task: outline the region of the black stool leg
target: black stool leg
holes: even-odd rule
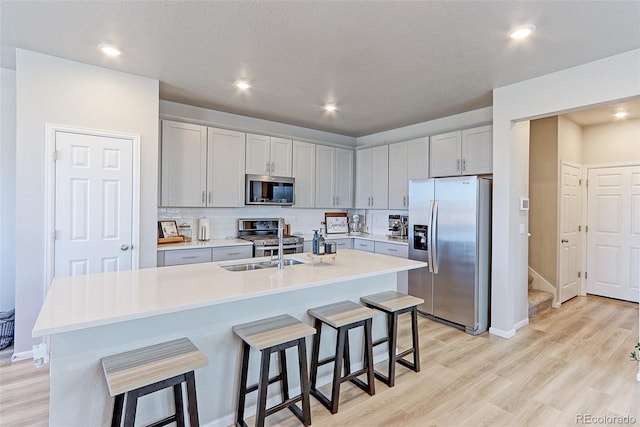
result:
[[[345,334],[344,355],[344,376],[347,376],[351,374],[350,350],[349,339],[349,329],[347,329]]]
[[[343,361],[346,337],[347,330],[342,327],[338,329],[336,348],[334,366],[334,372],[332,384],[332,388],[330,406],[330,412],[333,414],[337,413],[339,401],[339,394],[341,382]]]
[[[258,386],[258,396],[256,420],[255,427],[263,427],[265,422],[266,414],[266,409],[267,393],[269,382],[269,368],[271,349],[268,348],[261,351],[261,361],[260,376]]]
[[[411,312],[412,328],[412,340],[414,352],[414,371],[419,373],[420,369],[419,345],[418,330],[418,324],[417,319],[418,315],[417,310],[417,306],[414,306]]]
[[[122,416],[124,400],[124,393],[115,396],[111,427],[120,427]]]
[[[283,402],[289,400],[288,377],[287,371],[286,354],[286,349],[284,349],[279,351],[280,375],[281,379],[280,384],[281,382],[281,393],[283,398]]]
[[[181,383],[173,386],[174,401],[175,407],[175,411],[176,425],[179,427],[185,427],[184,416],[183,402],[182,395],[182,387]]]
[[[245,403],[247,391],[247,383],[248,367],[250,348],[249,344],[243,341],[242,346],[242,359],[240,371],[241,375],[240,380],[238,395],[238,405],[236,419],[236,425],[241,426],[246,426],[246,423],[244,421],[244,417]]]
[[[307,364],[306,345],[305,338],[300,338],[298,341],[298,353],[301,389],[303,422],[304,426],[308,426],[311,425],[310,403],[310,390],[309,379],[307,371]]]
[[[365,330],[365,363],[367,367],[368,391],[368,395],[375,395],[374,367],[373,362],[372,339],[372,319],[370,318],[365,320],[364,328]]]
[[[313,338],[312,345],[312,354],[310,378],[310,390],[316,391],[317,374],[318,370],[319,353],[320,341],[321,339],[322,323],[320,320],[316,319],[314,323],[314,328],[316,329],[316,333]]]
[[[195,376],[193,370],[185,374],[186,378],[186,384],[188,403],[188,410],[190,423],[190,427],[195,427],[199,426],[199,420],[197,402],[196,388],[195,383]]]
[[[396,311],[392,313],[388,314],[388,355],[389,359],[388,376],[388,383],[389,387],[393,387],[395,380],[395,367],[397,358],[396,357],[397,335],[397,323],[398,315]]]
[[[126,406],[124,422],[124,427],[134,427],[136,411],[137,409],[137,400],[139,396],[138,394],[138,390],[133,390],[127,393]]]

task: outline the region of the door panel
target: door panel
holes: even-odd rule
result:
[[[587,260],[588,269],[587,292],[592,294],[638,302],[639,292],[640,234],[640,166],[589,169],[588,206]]]
[[[55,222],[56,238],[54,246],[54,276],[77,275],[130,269],[132,265],[131,243],[132,239],[133,153],[132,140],[67,132],[56,132],[55,207]]]
[[[560,302],[564,302],[578,295],[580,291],[580,282],[577,275],[580,270],[581,236],[578,228],[580,223],[581,213],[580,168],[563,163],[561,175],[560,228],[559,257]]]

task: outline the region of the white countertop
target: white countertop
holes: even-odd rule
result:
[[[206,241],[201,241],[195,240],[190,242],[178,243],[170,243],[160,244],[156,247],[158,251],[175,250],[187,249],[202,248],[227,247],[232,246],[239,246],[246,245],[251,246],[254,244],[250,241],[234,238],[228,239],[217,239]]]
[[[291,291],[300,289],[424,267],[426,263],[367,252],[344,249],[337,253],[335,267],[329,263],[313,266],[307,263],[285,267],[282,271],[275,268],[236,272],[227,271],[219,266],[262,260],[257,258],[166,267],[79,276],[55,278],[49,291],[32,332],[33,337],[38,337],[176,312]],[[286,255],[286,257],[308,261],[306,254]]]

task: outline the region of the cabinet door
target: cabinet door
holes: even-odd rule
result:
[[[315,207],[315,182],[316,156],[315,145],[308,143],[297,141],[293,141],[293,176],[295,179],[294,207],[311,208]]]
[[[164,258],[164,266],[171,266],[189,264],[211,262],[212,258],[211,248],[199,248],[195,249],[174,250],[165,251]]]
[[[375,248],[375,253],[383,254],[393,256],[404,258],[408,258],[408,246],[404,245],[382,242],[378,242],[376,241],[374,246]]]
[[[367,240],[354,238],[353,241],[354,249],[363,251],[372,252],[375,250],[374,241]]]
[[[354,166],[354,154],[353,150],[347,149],[335,148],[335,173],[336,177],[334,189],[335,201],[334,207],[345,208],[353,208]]]
[[[275,176],[292,177],[292,146],[293,148],[292,140],[274,137],[271,137],[270,160],[271,164],[270,175]]]
[[[245,133],[213,128],[208,128],[209,140],[207,182],[208,193],[207,198],[207,205],[213,207],[235,207],[244,206],[245,164]]]
[[[356,176],[355,207],[359,209],[371,208],[372,176],[372,158],[373,154],[371,149],[365,149],[356,151]]]
[[[330,208],[334,207],[334,190],[336,178],[335,167],[335,148],[321,145],[316,145],[316,154],[315,189],[315,208]]]
[[[389,194],[388,200],[389,202],[389,209],[407,209],[408,203],[408,181],[407,177],[408,171],[407,164],[408,142],[404,142],[389,145],[389,186],[388,190]]]
[[[381,146],[372,148],[371,169],[371,208],[376,209],[388,209],[388,176],[388,145]]]
[[[429,178],[429,137],[424,137],[411,140],[406,142],[407,146],[407,180],[416,179],[425,179]]]
[[[268,136],[252,134],[246,134],[246,173],[260,175],[270,175],[270,166],[271,138]]]
[[[492,173],[492,125],[480,127],[462,131],[462,174],[467,175],[483,174]]]
[[[251,246],[241,245],[243,246],[216,247],[212,249],[212,261],[218,261],[252,258],[253,254],[253,247]]]
[[[461,131],[457,131],[444,134],[436,135],[431,137],[430,150],[430,171],[431,177],[453,176],[461,174]]]
[[[206,127],[196,125],[163,120],[162,124],[161,155],[161,206],[186,207],[200,207],[206,205],[205,193],[206,189],[207,153],[207,138]]]

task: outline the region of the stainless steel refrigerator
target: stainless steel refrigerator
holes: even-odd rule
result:
[[[471,334],[480,334],[488,329],[491,234],[491,179],[475,176],[412,180],[409,184],[409,258],[428,262],[428,267],[409,271],[408,280],[409,294],[423,298],[425,302],[417,308],[423,314],[464,329]]]

